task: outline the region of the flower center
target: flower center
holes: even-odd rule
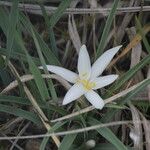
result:
[[[96,86],[95,82],[91,82],[88,80],[82,79],[78,79],[78,82],[81,83],[82,83],[83,87],[87,90],[91,90],[92,88]]]

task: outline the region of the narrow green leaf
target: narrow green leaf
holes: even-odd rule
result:
[[[31,26],[31,30],[34,41],[36,46],[39,57],[43,67],[46,74],[49,74],[47,69],[45,60],[44,59],[43,55],[41,51],[41,48],[36,37],[34,30],[33,30]],[[52,99],[56,101],[58,99],[57,96],[55,89],[53,85],[53,83],[51,79],[46,80],[48,81],[48,85],[52,96]]]
[[[66,122],[61,123],[63,122],[59,122],[57,123],[51,127],[51,129],[46,133],[49,134],[55,131],[66,123]],[[41,145],[40,146],[40,150],[45,150],[46,145],[49,139],[49,137],[45,137],[42,141]]]
[[[136,21],[137,27],[141,36],[142,36],[142,39],[148,53],[150,54],[150,45],[147,39],[146,38],[146,37],[141,24],[137,17],[135,17]]]
[[[0,7],[0,26],[7,37],[7,30],[9,26],[8,21],[9,23],[8,13],[3,9],[5,8]]]
[[[47,29],[48,27],[48,31],[49,35],[48,33],[50,40],[51,48],[55,55],[58,57],[58,49],[57,49],[55,37],[54,32],[52,28],[49,28],[50,24],[49,18],[46,12],[45,8],[43,4],[40,4],[40,5],[42,12],[43,15],[46,23]]]
[[[145,65],[150,64],[150,55],[147,56],[141,60],[138,64],[133,67],[118,79],[108,90],[109,91],[113,92],[120,88],[125,82],[126,84],[126,80],[127,81],[136,74],[138,70],[142,69]]]
[[[112,131],[108,128],[105,127],[103,128],[96,129],[98,132],[100,134],[107,140],[117,148],[115,149],[122,150],[127,150],[126,146],[120,141]],[[89,118],[89,124],[92,125],[99,124],[102,123],[97,120],[93,118]]]
[[[116,150],[116,148],[113,144],[107,143],[100,143],[102,144],[97,144],[95,148],[92,150]]]
[[[27,57],[29,65],[30,70],[34,77],[35,81],[36,84],[40,92],[41,96],[43,100],[43,101],[47,101],[45,100],[49,98],[49,96],[48,91],[45,83],[43,79],[39,70],[32,60],[32,59],[27,53]]]
[[[11,10],[9,17],[8,27],[7,36],[7,45],[6,43],[7,50],[6,65],[8,64],[8,59],[9,61],[12,50],[14,40],[14,36],[15,32],[18,19],[18,2],[19,1],[15,0],[12,5]]]
[[[31,121],[36,124],[41,124],[41,122],[37,115],[33,113],[23,110],[19,108],[9,106],[2,104],[0,104],[0,112],[3,112],[8,113],[13,115],[18,116]]]
[[[19,97],[15,96],[11,96],[3,95],[1,93],[0,98],[0,102],[7,102],[20,104],[25,105],[30,105],[31,104],[29,100],[26,98]]]
[[[141,91],[147,86],[150,84],[150,79],[148,79],[148,80],[142,83],[141,85],[131,92],[126,96],[125,97],[125,98],[120,101],[121,106],[122,105],[130,101],[131,99],[132,98]]]
[[[112,22],[116,12],[118,4],[120,0],[115,0],[113,4],[112,8],[107,19],[106,24],[104,28],[100,42],[98,46],[97,53],[96,54],[96,58],[97,58],[102,54],[104,49],[106,45],[106,43],[109,31],[110,31],[110,28],[112,24]]]
[[[102,144],[97,144],[95,148],[91,149],[94,150],[116,150],[115,146],[113,144],[107,143],[100,143]],[[132,147],[128,147],[127,145],[128,150],[133,150],[133,148]]]
[[[21,61],[27,62],[27,60],[26,55],[20,52],[16,52],[13,50],[10,55],[10,57],[18,60],[23,60]],[[34,62],[36,65],[40,65],[41,64],[39,58],[31,57]],[[7,49],[3,48],[0,48],[0,54],[6,56],[7,54]]]
[[[63,139],[58,149],[59,150],[69,150],[73,143],[77,135],[78,134],[69,134],[71,135],[66,135]]]
[[[150,79],[146,81],[141,84],[141,85],[131,92],[127,94],[124,98],[120,98],[122,99],[118,102],[119,105],[123,105],[130,101],[133,97],[137,94],[147,86],[150,84]],[[101,120],[101,122],[107,122],[112,119],[114,115],[118,112],[119,112],[119,110],[109,109],[109,110],[104,116]]]
[[[49,24],[51,29],[52,28],[53,28],[58,21],[61,17],[63,14],[63,13],[70,4],[72,1],[73,0],[65,0],[61,1],[61,2],[58,8],[51,17],[50,20]]]
[[[20,46],[18,42],[16,37],[16,33],[14,33],[13,37],[14,35],[14,37],[12,50],[10,54],[10,58],[11,57],[15,59],[19,59],[18,60],[20,59],[24,61],[27,61],[26,56],[24,52]],[[7,33],[9,28],[9,14],[7,10],[8,9],[5,9],[1,7],[0,8],[0,26],[6,37],[7,37]],[[0,54],[5,55],[3,56],[8,56],[8,50],[4,48],[0,48]],[[33,60],[37,63],[35,64],[39,64],[39,59],[33,57]],[[16,32],[16,30],[13,31]]]
[[[26,106],[30,106],[32,105],[30,101],[26,98],[14,96],[0,95],[0,102],[7,102],[11,103],[9,104],[14,103]],[[62,115],[66,115],[67,113],[67,111],[62,108],[58,107],[59,106],[52,105],[45,103],[42,101],[39,102],[38,100],[38,103],[40,107],[47,110],[51,110],[53,113],[54,111]]]
[[[5,66],[5,62],[4,58],[0,55],[0,69],[3,69]]]
[[[0,81],[1,79],[0,83],[2,86],[1,81],[5,87],[6,86],[12,81],[12,79],[8,71],[5,69],[0,68]],[[6,63],[3,63],[3,67],[5,64]]]
[[[42,52],[44,55],[46,59],[49,64],[60,65],[61,65],[61,64],[55,55],[49,48],[40,35],[31,24],[30,22],[24,14],[20,13],[19,19],[20,19],[24,26],[27,30],[29,33],[29,34],[33,35],[31,34],[31,30],[33,29],[36,37],[41,48]],[[32,26],[32,29],[31,28]]]
[[[45,83],[43,79],[39,70],[33,61],[31,57],[28,53],[26,49],[20,36],[18,35],[20,34],[16,34],[17,36],[16,35],[17,40],[20,45],[20,46],[25,53],[28,61],[30,72],[33,74],[35,82],[37,86],[43,101],[44,101],[49,98],[49,94]]]

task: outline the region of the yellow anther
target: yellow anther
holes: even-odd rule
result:
[[[79,78],[78,82],[82,83],[83,87],[87,90],[91,90],[92,88],[96,86],[97,85],[93,82],[91,82],[87,80],[84,79],[80,80]]]

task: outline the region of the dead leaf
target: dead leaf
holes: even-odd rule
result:
[[[109,67],[111,67],[119,60],[124,56],[134,47],[142,40],[142,38],[140,34],[136,34],[134,38],[132,40],[127,46],[126,48],[122,50],[122,52],[110,63]],[[150,30],[150,25],[146,26],[143,28],[143,30],[145,33],[143,34],[147,34]]]
[[[146,143],[146,150],[149,150],[150,146],[150,121],[149,121],[144,117],[142,113],[140,113],[143,123],[143,127],[145,135],[144,133],[145,137]]]
[[[142,126],[140,122],[141,122],[139,113],[136,107],[130,103],[129,104],[131,110],[133,123],[133,125],[134,125],[132,129],[131,127],[130,136],[134,143],[134,149],[137,150],[143,150],[143,146],[142,142],[143,144]]]
[[[132,48],[131,57],[131,61],[130,68],[131,68],[140,62],[141,55],[142,51],[142,46],[140,41],[136,46]],[[139,82],[143,80],[144,78],[140,69],[133,78],[132,80],[134,81],[132,83],[134,84]],[[136,28],[134,27],[130,27],[132,28],[129,28],[126,30],[130,40],[132,40],[136,34]]]
[[[74,19],[74,17],[69,15],[68,24],[68,28],[70,37],[75,48],[77,53],[79,53],[79,51],[81,47],[81,42],[77,29]]]
[[[149,84],[147,88],[148,90],[148,98],[150,102],[150,86]],[[147,78],[150,78],[150,64],[148,70]]]

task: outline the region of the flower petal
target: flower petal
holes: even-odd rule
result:
[[[96,77],[97,77],[102,74],[102,73],[110,62],[114,56],[122,46],[119,46],[115,47],[106,51],[105,53],[100,56],[92,66],[91,75],[91,79],[95,78]]]
[[[78,60],[78,64],[77,68],[78,66],[79,77],[82,79],[89,79],[91,71],[91,66],[90,59],[87,49],[85,45],[83,45],[80,49]]]
[[[106,86],[114,82],[118,77],[118,75],[109,75],[105,76],[96,78],[91,82],[93,82],[95,83],[95,87],[94,85],[93,89],[98,89]]]
[[[75,73],[67,69],[57,66],[50,65],[46,65],[48,70],[49,71],[50,71],[60,76],[66,80],[72,83],[75,83],[77,81],[78,77],[79,76]],[[43,67],[41,66],[38,68],[43,69]]]
[[[96,108],[98,109],[102,109],[103,108],[105,103],[104,102],[102,98],[95,92],[92,90],[88,91],[85,95],[85,96],[90,103]]]
[[[85,91],[82,85],[83,84],[78,83],[77,83],[73,85],[66,94],[63,101],[63,105],[65,105],[77,99],[82,96],[82,95],[86,93],[86,89]]]

